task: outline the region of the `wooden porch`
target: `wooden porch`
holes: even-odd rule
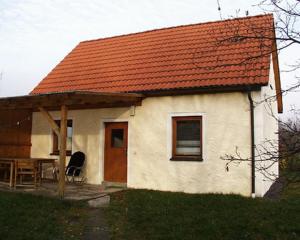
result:
[[[1,157],[20,157],[17,150],[25,144],[27,152],[21,151],[21,157],[30,158],[30,146],[31,126],[32,112],[41,112],[48,123],[53,132],[55,132],[59,139],[59,182],[44,183],[37,189],[18,189],[15,191],[29,191],[33,193],[43,193],[46,195],[53,196],[57,195],[61,198],[65,198],[69,199],[76,198],[75,192],[82,193],[82,198],[92,198],[104,193],[100,193],[101,186],[92,186],[87,184],[81,185],[71,185],[65,183],[66,151],[68,110],[101,108],[110,108],[131,107],[140,106],[144,95],[127,93],[105,93],[76,91],[74,92],[68,92],[34,95],[30,95],[4,98],[0,98],[0,110],[4,112],[6,111],[15,112],[22,111],[24,116],[27,117],[23,120],[15,116],[9,121],[16,121],[18,128],[11,131],[4,128],[1,131],[5,134],[6,138],[0,138],[0,150],[2,145],[5,150],[9,145],[13,145],[9,154],[0,151]],[[49,111],[60,111],[60,126],[55,122]],[[25,135],[22,127],[23,122],[27,124]],[[7,144],[7,139],[12,142]],[[19,144],[19,140],[24,138],[23,140]],[[13,143],[17,141],[17,145]],[[22,137],[26,135],[26,138]]]

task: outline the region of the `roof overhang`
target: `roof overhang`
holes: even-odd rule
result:
[[[69,108],[67,109],[82,109],[105,108],[121,107],[140,106],[142,101],[144,97],[142,94],[126,93],[105,93],[93,92],[75,91],[70,92],[63,92],[44,94],[30,95],[11,97],[0,98],[0,110],[11,109],[30,109],[33,111],[38,111],[38,108],[42,107],[48,110],[59,110],[63,104]]]
[[[183,95],[204,94],[226,93],[235,92],[242,92],[255,91],[260,90],[262,86],[266,86],[264,85],[260,84],[253,84],[251,85],[238,85],[218,86],[199,87],[189,88],[173,89],[169,89],[150,91],[146,91],[138,92],[146,97],[163,96]]]
[[[281,83],[280,72],[278,54],[278,50],[276,40],[276,35],[274,21],[273,22],[273,30],[274,28],[273,35],[273,39],[271,55],[272,59],[273,67],[275,82],[276,95],[277,105],[277,109],[278,113],[283,113],[283,103],[282,94]]]
[[[283,113],[283,106],[282,93],[281,84],[280,73],[278,56],[278,52],[277,48],[276,41],[273,42],[272,51],[272,58],[274,74],[275,79],[276,97],[277,103],[278,113]]]

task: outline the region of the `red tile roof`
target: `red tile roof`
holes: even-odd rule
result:
[[[195,24],[161,29],[126,35],[82,42],[73,49],[33,90],[30,94],[35,94],[55,92],[74,91],[78,90],[100,92],[145,92],[150,91],[198,88],[217,86],[266,85],[269,79],[270,57],[272,40],[266,40],[266,36],[271,38],[274,32],[272,15],[259,15],[259,16],[240,18],[222,21]]]

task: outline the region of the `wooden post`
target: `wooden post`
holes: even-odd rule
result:
[[[59,197],[62,199],[64,197],[65,183],[65,173],[66,157],[66,153],[67,133],[67,114],[68,110],[66,106],[62,104],[61,109],[61,117],[60,136],[59,134],[60,140],[60,146],[59,151],[60,155],[59,170],[59,182],[58,189]]]
[[[60,129],[59,127],[55,122],[51,116],[48,111],[46,111],[43,107],[39,107],[39,109],[43,116],[46,118],[52,129],[56,134],[59,138],[60,134]]]

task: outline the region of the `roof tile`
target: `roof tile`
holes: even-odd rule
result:
[[[155,30],[108,38],[81,42],[33,89],[32,94],[78,90],[83,90],[103,92],[139,92],[156,91],[168,89],[197,88],[213,86],[260,85],[267,84],[269,76],[270,58],[272,43],[271,37],[274,33],[273,20],[273,15],[259,15],[259,16],[240,18],[222,21],[188,25]]]

